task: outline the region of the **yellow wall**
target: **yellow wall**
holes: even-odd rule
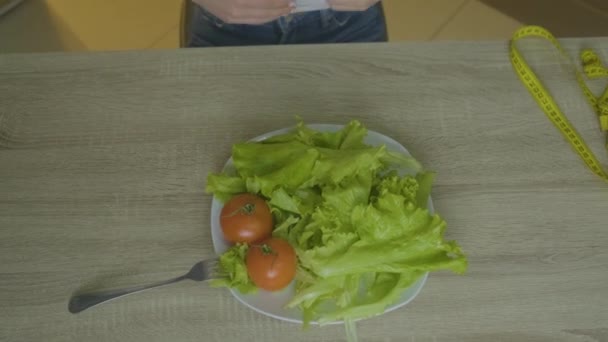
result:
[[[78,50],[110,50],[164,48],[179,47],[179,35],[181,0],[26,0],[23,4],[0,19],[0,52]],[[475,0],[384,0],[389,26],[390,40],[472,39],[493,38],[507,38],[520,23]],[[477,28],[484,27],[483,31]]]
[[[163,48],[175,48],[179,46],[180,19],[182,0],[25,0],[22,5],[0,18],[0,52],[108,50]],[[608,0],[384,0],[391,41],[412,40],[486,39],[508,39],[513,31],[521,25],[520,20],[524,20],[528,24],[540,24],[546,26],[559,36],[608,35]],[[578,25],[563,25],[564,22],[576,22]],[[495,9],[514,16],[517,20]]]
[[[26,0],[22,5],[0,18],[0,52],[11,51],[90,50],[106,50],[143,49],[157,47],[177,47],[181,0]]]

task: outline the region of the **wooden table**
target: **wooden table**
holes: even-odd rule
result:
[[[508,61],[507,42],[445,43],[229,48],[174,51],[61,54],[0,55],[0,341],[339,341],[345,338],[343,326],[314,327],[308,330],[260,315],[238,303],[227,290],[189,282],[136,295],[74,315],[67,313],[67,299],[77,290],[144,283],[177,276],[198,260],[214,257],[209,228],[210,196],[204,192],[206,174],[221,169],[233,144],[271,130],[293,125],[298,114],[309,123],[345,123],[353,118],[403,143],[421,162],[439,173],[433,195],[437,210],[448,221],[448,238],[458,240],[470,257],[470,270],[464,277],[445,272],[432,274],[419,296],[403,309],[357,324],[361,341],[608,341],[608,185],[589,172],[518,81]],[[524,50],[604,164],[608,164],[598,123],[566,68],[544,42],[523,45]],[[592,46],[608,61],[608,38],[565,40],[566,48],[575,55],[581,47]]]

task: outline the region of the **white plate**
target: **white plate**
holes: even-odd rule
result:
[[[297,323],[302,323],[301,312],[297,309],[285,309],[284,306],[293,296],[295,292],[293,283],[285,289],[277,292],[271,292],[260,290],[256,293],[247,295],[231,289],[232,294],[242,303],[254,310],[265,315],[281,320]],[[213,197],[211,209],[211,230],[214,249],[217,254],[221,254],[230,248],[231,244],[224,240],[219,221],[219,216],[223,205],[217,198]],[[376,146],[384,144],[388,150],[402,153],[409,156],[407,149],[396,141],[382,134],[372,131],[368,131],[368,135],[365,139],[365,143]],[[425,273],[424,275],[404,292],[398,302],[388,308],[385,312],[389,312],[399,308],[407,304],[417,296],[427,279],[429,273]],[[309,124],[308,127],[318,131],[336,131],[342,128],[342,125],[324,124]],[[273,136],[287,133],[295,128],[291,127],[267,133],[251,140],[252,141],[261,141]],[[232,158],[230,158],[225,165],[224,171],[235,171],[232,162]],[[433,204],[429,196],[428,208],[431,213],[434,211]],[[399,170],[406,174],[412,172],[412,170]],[[333,323],[343,323],[341,321]]]

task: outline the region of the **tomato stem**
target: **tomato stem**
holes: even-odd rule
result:
[[[252,245],[252,246],[261,248],[263,254],[266,255],[274,255],[278,254],[272,249],[272,247],[267,244],[263,244],[261,245]]]
[[[251,203],[246,203],[241,209],[246,215],[250,215],[254,213],[256,208],[255,204]]]
[[[273,259],[271,265],[271,269],[273,269],[276,261],[278,257],[278,253],[272,249],[272,247],[266,244],[263,244],[262,247],[262,251],[264,255],[272,255],[273,257]]]
[[[256,209],[256,205],[253,203],[247,203],[235,210],[229,214],[222,217],[232,217],[240,213],[249,216],[254,214]]]
[[[265,243],[260,245],[258,244],[250,244],[250,247],[259,248],[261,249],[263,255],[268,256],[266,255],[271,255],[273,256],[273,260],[271,265],[271,269],[274,268],[275,263],[278,257],[278,253],[269,245]]]

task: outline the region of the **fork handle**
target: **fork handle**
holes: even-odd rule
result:
[[[140,286],[122,289],[121,289],[88,293],[76,295],[71,298],[68,305],[69,312],[76,314],[96,305],[121,297],[138,292],[154,288],[172,284],[188,278],[185,276],[181,276],[179,277],[156,283]]]

